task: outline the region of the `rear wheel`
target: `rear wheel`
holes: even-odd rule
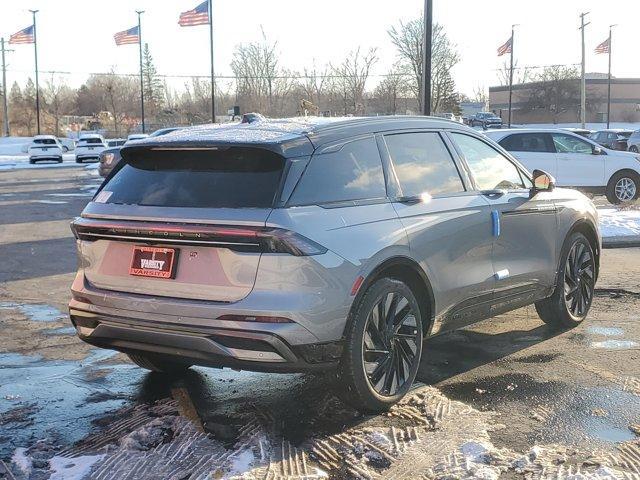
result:
[[[587,315],[591,305],[595,288],[595,256],[591,245],[585,236],[576,232],[570,236],[563,249],[555,290],[552,296],[534,304],[541,319],[547,324],[559,327],[572,327],[582,322]]]
[[[82,160],[78,158],[76,158],[75,161],[77,163],[82,163]]]
[[[613,175],[609,181],[606,190],[606,196],[609,202],[613,204],[617,204],[629,202],[637,199],[640,193],[640,176],[634,172],[630,171],[620,171]]]
[[[34,164],[36,163],[34,159],[30,159],[29,162],[30,164]]]
[[[418,303],[411,289],[401,281],[383,277],[370,286],[358,304],[347,331],[345,349],[339,372],[341,391],[345,400],[359,410],[370,412],[384,411],[400,400],[409,390],[416,376],[420,361],[423,336],[422,320]]]
[[[133,363],[141,367],[154,372],[165,373],[170,373],[177,374],[186,371],[191,365],[174,361],[161,356],[145,355],[129,353],[127,355]]]
[[[640,152],[639,151],[637,146],[633,145],[630,148],[629,146],[629,151],[636,153]]]

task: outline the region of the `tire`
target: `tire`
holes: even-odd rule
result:
[[[614,174],[609,181],[606,188],[606,196],[608,201],[613,204],[619,204],[629,202],[637,199],[640,194],[640,175],[632,171],[621,171]]]
[[[128,353],[127,355],[131,361],[140,367],[154,372],[176,374],[181,373],[189,369],[191,365],[174,361],[158,356],[136,354],[132,353]]]
[[[61,157],[59,160],[58,158],[58,163],[63,163],[63,159]]]
[[[82,160],[77,158],[75,160],[76,163],[82,163]]]
[[[345,401],[360,411],[373,413],[387,410],[408,392],[416,376],[420,361],[423,338],[423,328],[419,305],[414,294],[406,284],[398,280],[387,278],[380,278],[368,288],[353,311],[346,330],[345,347],[338,374],[339,384],[339,392]],[[380,324],[381,315],[391,320]],[[389,312],[396,312],[393,317],[389,316]]]
[[[570,235],[564,243],[556,280],[556,286],[552,296],[535,303],[535,307],[540,318],[547,324],[559,328],[571,328],[579,324],[586,318],[592,302],[595,288],[595,257],[592,246],[583,234],[577,232]]]
[[[633,145],[630,148],[629,146],[629,151],[634,153],[638,153],[639,151],[637,146]]]
[[[29,163],[31,164],[35,164],[36,162],[35,160],[31,159],[29,159]]]

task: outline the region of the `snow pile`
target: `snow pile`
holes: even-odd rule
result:
[[[600,227],[603,238],[612,237],[617,237],[640,236],[640,210],[607,208],[598,210]]]
[[[50,469],[52,473],[48,480],[81,480],[87,477],[90,472],[92,467],[106,455],[103,454],[101,455],[89,455],[72,458],[67,458],[55,456],[49,460]]]

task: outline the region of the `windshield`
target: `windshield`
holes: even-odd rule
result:
[[[215,150],[189,151],[160,151],[148,150],[131,153],[123,166],[105,186],[102,192],[111,192],[106,203],[114,203],[172,207],[226,208],[261,207],[271,207],[278,189],[285,160],[277,154],[261,149],[235,147],[219,151]]]

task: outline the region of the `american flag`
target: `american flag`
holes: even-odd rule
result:
[[[179,17],[179,25],[184,27],[189,26],[193,26],[207,24],[209,23],[209,15],[208,11],[209,9],[208,0],[206,0],[194,9],[187,11],[181,13]]]
[[[139,43],[140,39],[139,34],[139,27],[135,26],[127,30],[119,32],[114,35],[114,39],[117,46],[118,45],[134,44]]]
[[[34,27],[35,26],[31,25],[10,36],[9,44],[25,44],[34,43]]]
[[[505,43],[498,48],[497,52],[498,56],[501,56],[507,53],[511,53],[512,51],[512,38],[510,37]]]
[[[610,39],[609,38],[598,45],[595,49],[595,53],[598,54],[608,54],[610,51]]]

